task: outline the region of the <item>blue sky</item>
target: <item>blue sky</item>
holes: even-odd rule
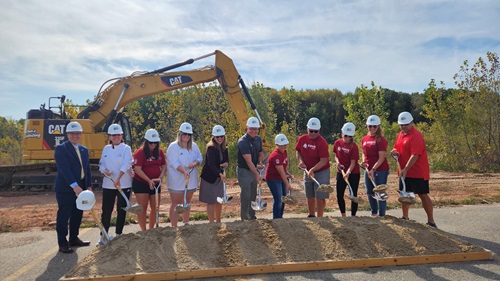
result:
[[[25,118],[27,111],[48,102],[49,97],[65,95],[76,104],[84,104],[87,99],[93,99],[102,83],[111,78],[129,75],[135,71],[153,70],[218,50],[222,51],[232,59],[247,85],[257,82],[273,88],[317,89],[321,88],[338,89],[345,93],[353,91],[362,84],[369,85],[373,80],[376,85],[402,92],[423,92],[430,80],[443,81],[447,87],[454,88],[453,76],[466,59],[472,64],[489,51],[500,54],[500,1],[493,0],[459,1],[337,1],[331,0],[305,1],[291,0],[263,1],[196,0],[190,1],[114,0],[61,1],[49,0],[5,0],[0,11],[0,116],[16,119]],[[210,58],[183,69],[190,69],[213,64]]]

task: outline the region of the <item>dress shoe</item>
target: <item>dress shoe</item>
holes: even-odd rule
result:
[[[74,251],[71,247],[67,246],[63,246],[59,247],[59,252],[66,253],[73,253]]]
[[[90,245],[90,241],[83,241],[79,238],[78,238],[74,241],[70,241],[69,244],[70,247],[79,247],[88,246]]]

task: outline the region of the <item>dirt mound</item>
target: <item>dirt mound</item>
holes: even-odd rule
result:
[[[73,269],[69,271],[65,277],[91,277],[162,272],[188,271],[219,268],[335,260],[344,261],[373,258],[399,257],[477,252],[486,251],[434,228],[414,222],[387,216],[385,218],[357,217],[295,218],[272,220],[237,221],[226,223],[208,223],[184,226],[178,228],[164,227],[120,236],[106,246],[98,247]]]

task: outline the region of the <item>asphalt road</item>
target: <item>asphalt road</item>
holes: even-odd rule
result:
[[[316,271],[244,276],[239,276],[237,280],[274,280],[278,281],[291,280],[407,280],[500,280],[500,214],[500,203],[490,205],[482,205],[440,208],[435,210],[435,219],[440,229],[491,251],[495,254],[493,260],[408,266],[384,267],[360,269]],[[34,231],[18,233],[0,233],[0,280],[8,281],[17,280],[28,280],[47,281],[57,280],[91,252],[99,236],[98,228],[81,229],[80,237],[85,240],[92,240],[92,246],[79,248],[72,254],[63,254],[58,252],[55,231]],[[426,223],[424,209],[410,209],[410,218],[422,223]],[[138,230],[138,225],[125,226],[125,232],[134,232]],[[401,210],[389,210],[388,215],[401,216]],[[328,213],[327,216],[339,216],[339,213]],[[222,278],[226,280],[234,280],[234,276]],[[203,280],[222,280],[220,278],[211,278]],[[358,212],[361,217],[369,212]],[[109,233],[115,233],[113,227]]]

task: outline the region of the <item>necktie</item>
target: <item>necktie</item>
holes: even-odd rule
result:
[[[84,172],[81,156],[80,152],[77,145],[76,147],[75,145],[75,149],[79,159],[81,166],[81,179],[83,179],[85,175]]]

